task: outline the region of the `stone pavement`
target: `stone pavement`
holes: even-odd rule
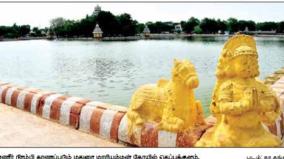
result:
[[[123,145],[107,141],[94,136],[90,134],[84,133],[69,127],[60,125],[60,124],[38,117],[35,115],[0,103],[0,147],[123,147]]]

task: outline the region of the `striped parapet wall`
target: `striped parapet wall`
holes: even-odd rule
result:
[[[128,126],[126,113],[128,108],[115,105],[112,105],[96,101],[91,101],[87,99],[76,97],[72,97],[52,92],[39,90],[40,89],[22,87],[6,83],[0,82],[0,99],[2,103],[27,111],[46,119],[65,125],[69,126],[75,129],[96,135],[102,138],[110,140],[114,142],[121,142],[142,147],[192,147],[197,140],[201,137],[206,128],[197,129],[191,132],[183,133],[174,133],[158,130],[157,126],[149,124],[145,124],[141,129],[137,129],[136,135],[130,138],[127,134],[127,130]]]
[[[277,119],[274,124],[268,126],[271,132],[275,134],[280,138],[281,138],[284,143],[284,76],[271,85],[271,88],[275,91],[280,103],[281,114]]]
[[[93,101],[86,104],[86,106],[82,108],[80,118],[80,125],[79,129],[86,132],[90,132],[98,135],[105,139],[110,139],[111,141],[118,142],[119,140],[118,135],[119,137],[119,126],[121,125],[121,121],[123,117],[127,117],[125,115],[127,111],[127,109],[123,107],[117,106],[112,106],[108,104]]]
[[[127,132],[128,128],[127,115],[126,117],[127,108],[123,107],[90,100],[78,97],[73,97],[48,91],[44,91],[39,89],[23,87],[8,83],[0,82],[0,102],[34,114],[46,119],[68,126],[81,131],[96,135],[97,136],[115,142],[120,142],[138,146],[141,147],[192,147],[200,138],[207,128],[215,124],[214,118],[210,117],[206,119],[207,124],[189,132],[175,133],[161,130],[155,125],[147,123],[140,128],[135,129],[134,135],[128,136]],[[284,115],[283,112],[273,125],[268,126],[270,131],[282,139],[284,135]],[[271,86],[276,92],[281,104],[281,108],[283,111],[284,101],[284,77],[278,80]]]
[[[124,142],[129,143],[136,145],[140,147],[193,147],[195,143],[199,140],[202,135],[206,130],[208,128],[213,125],[206,125],[202,126],[190,131],[184,132],[176,132],[178,133],[161,130],[159,130],[157,125],[146,123],[140,128],[136,128],[133,134],[135,135],[131,136],[132,137],[127,136],[127,118],[128,117],[124,116],[121,122],[119,130],[119,140]]]
[[[79,122],[80,114],[82,107],[86,105],[90,100],[85,99],[77,97],[71,97],[60,94],[50,94],[41,97],[40,101],[36,110],[36,114],[46,119],[49,119],[57,122],[64,125],[68,125],[76,129],[79,127]]]
[[[0,102],[5,104],[11,106],[30,112],[43,118],[57,122],[63,125],[66,125],[82,131],[97,135],[104,139],[108,139],[114,142],[119,142],[118,134],[118,130],[120,126],[121,120],[125,115],[127,111],[127,108],[94,101],[78,97],[72,97],[52,92],[39,90],[34,88],[29,88],[18,86],[8,83],[0,82]]]
[[[19,108],[20,109],[36,114],[36,110],[38,109],[38,106],[42,97],[53,93],[49,92],[43,91],[33,88],[26,88],[10,85],[5,85],[0,87],[0,90],[1,102],[8,105]]]

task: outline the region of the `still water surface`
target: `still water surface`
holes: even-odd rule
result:
[[[42,40],[26,41],[0,42],[0,57],[1,61],[0,68],[0,80],[22,85],[40,88],[46,90],[50,90],[75,96],[79,96],[109,103],[127,106],[132,94],[140,85],[148,83],[154,83],[162,77],[170,78],[172,64],[174,58],[191,60],[194,64],[197,70],[200,81],[200,85],[196,90],[196,97],[201,100],[207,114],[212,90],[215,82],[215,78],[214,74],[218,58],[224,43],[227,37],[217,37],[215,38],[196,38],[184,40],[150,40],[105,42],[91,41],[50,41]],[[284,39],[274,38],[256,38],[259,53],[260,69],[261,73],[260,78],[262,79],[276,70],[284,66]]]

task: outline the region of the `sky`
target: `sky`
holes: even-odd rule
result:
[[[62,17],[67,19],[78,20],[84,18],[87,14],[91,14],[97,4],[101,6],[102,10],[109,11],[116,15],[124,13],[128,13],[131,14],[132,18],[142,23],[150,21],[171,21],[178,22],[182,20],[186,20],[192,16],[201,19],[205,17],[214,18],[219,18],[225,20],[231,17],[244,20],[253,20],[257,22],[270,21],[284,21],[284,3],[16,3],[0,3],[0,25],[11,25],[15,23],[20,25],[29,24],[33,27],[44,27],[49,26],[51,18]]]

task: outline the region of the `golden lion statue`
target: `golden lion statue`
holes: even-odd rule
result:
[[[273,147],[280,146],[280,140],[264,128],[263,123],[274,122],[280,113],[280,107],[277,99],[273,91],[267,86],[255,78],[259,75],[258,64],[258,57],[255,40],[251,36],[238,34],[229,39],[226,43],[222,51],[218,64],[216,74],[217,78],[217,82],[214,90],[210,107],[212,114],[217,118],[217,122],[215,126],[207,130],[200,140],[196,143],[195,147]]]
[[[141,127],[145,123],[152,123],[158,125],[159,130],[164,130],[174,132],[186,130],[196,126],[200,124],[204,124],[203,112],[202,107],[200,102],[195,100],[194,93],[193,89],[198,87],[199,82],[194,66],[189,61],[185,60],[181,61],[177,60],[174,60],[174,66],[172,72],[172,80],[167,80],[163,79],[159,80],[157,84],[149,84],[142,86],[135,92],[133,96],[127,113],[128,121],[128,134],[132,134],[134,127]]]

